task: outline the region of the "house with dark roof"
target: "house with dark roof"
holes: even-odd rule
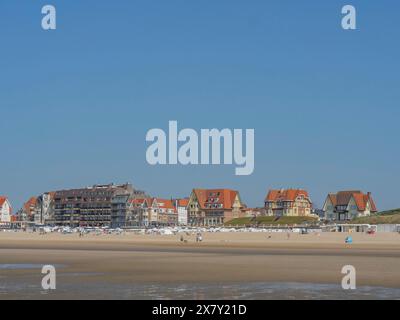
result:
[[[265,199],[265,210],[267,215],[272,216],[308,216],[312,215],[312,202],[307,191],[302,189],[282,189],[278,190],[274,189],[269,191]]]
[[[246,207],[240,197],[239,192],[231,189],[193,189],[187,205],[188,211],[188,224],[194,226],[214,226],[221,225],[233,219],[245,216],[245,209]]]
[[[370,192],[368,192],[365,194],[358,190],[352,190],[350,191],[340,191],[336,193],[332,193],[328,194],[323,207],[323,212],[324,210],[326,220],[333,220],[342,221],[351,220],[355,218],[360,217],[368,216],[372,213],[376,213],[378,211],[375,204]]]
[[[4,196],[0,196],[0,222],[3,223],[8,223],[12,222],[12,208],[10,203],[7,197]]]

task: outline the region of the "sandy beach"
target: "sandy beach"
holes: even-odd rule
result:
[[[61,235],[57,233],[42,235],[31,233],[0,232],[0,299],[121,299],[192,298],[197,299],[242,297],[243,286],[262,284],[273,284],[277,287],[288,288],[279,294],[268,294],[258,289],[247,288],[250,299],[279,298],[292,290],[290,286],[303,285],[327,286],[326,290],[337,290],[343,276],[341,272],[343,265],[353,265],[357,272],[357,287],[367,287],[373,293],[374,288],[393,289],[386,298],[400,299],[400,235],[393,233],[381,233],[374,235],[352,234],[354,243],[350,245],[343,243],[347,233],[329,233],[301,235],[292,233],[288,240],[286,233],[205,233],[203,243],[196,243],[194,235],[187,237],[188,243],[181,243],[178,235],[165,236],[124,234],[120,235],[85,235],[82,239],[76,234]],[[57,290],[50,293],[44,292],[40,286],[42,275],[38,266],[47,264],[55,265],[57,270]],[[347,292],[339,291],[333,298],[345,299]],[[305,294],[296,291],[292,298],[308,298]],[[181,296],[175,292],[177,286],[184,287]],[[311,294],[311,298],[318,298],[318,294]],[[225,288],[220,292],[216,285]],[[252,297],[252,290],[259,293]]]

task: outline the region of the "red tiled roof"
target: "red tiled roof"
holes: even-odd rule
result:
[[[267,195],[265,201],[269,202],[284,201],[295,201],[295,199],[299,196],[303,195],[304,197],[309,199],[309,196],[307,191],[300,189],[282,189],[280,190],[270,190]]]
[[[134,204],[139,204],[137,205],[142,204],[144,204],[142,203],[146,200],[144,199],[131,199],[130,202]]]
[[[367,201],[369,199],[365,199],[364,195],[361,193],[355,193],[352,195],[356,203],[357,207],[360,211],[364,211],[366,207]]]
[[[145,203],[148,205],[146,206],[151,206],[151,205],[153,201],[152,200],[154,199],[150,198],[135,198],[137,199],[132,199],[131,202],[132,203],[135,205],[143,205]]]
[[[175,208],[172,202],[172,200],[157,198],[155,198],[155,199],[157,203],[160,208],[168,209],[172,209],[175,210]]]
[[[158,206],[158,207],[166,209],[171,209],[175,210],[172,200],[159,198],[139,198],[137,199],[133,199],[131,202],[135,205],[143,205],[146,201],[147,206],[149,207],[153,206],[154,200]]]
[[[237,191],[229,189],[194,189],[193,191],[196,196],[201,208],[203,209],[207,209],[205,206],[206,203],[211,204],[222,204],[222,209],[232,209],[233,204],[238,193]]]
[[[4,196],[0,196],[0,207],[2,207],[7,200],[8,202],[8,198]],[[10,213],[12,213],[12,208],[10,204]]]
[[[370,193],[366,195],[368,198],[370,202],[371,208],[371,212],[378,212],[378,210],[374,201]]]
[[[48,192],[49,195],[51,199],[54,199],[56,192],[54,191],[50,191],[52,192]]]
[[[328,196],[333,205],[336,206],[337,204],[337,198],[336,194],[329,194]]]
[[[188,203],[189,203],[189,199],[178,199],[177,198],[178,206],[183,207],[187,207]]]
[[[24,208],[25,212],[30,213],[31,209],[31,208],[35,206],[37,202],[37,198],[36,197],[32,197],[24,204]]]
[[[7,198],[8,197],[0,196],[0,206],[1,206],[6,202]]]
[[[365,211],[367,203],[369,201],[371,208],[370,207],[371,212],[377,212],[377,209],[373,199],[370,193],[365,194],[358,190],[354,190],[350,191],[340,191],[336,194],[329,194],[328,196],[334,206],[347,206],[352,198],[353,198],[356,203],[358,211]]]
[[[333,196],[335,196],[334,198],[335,202],[332,204],[337,205],[348,205],[349,202],[353,194],[359,194],[362,192],[358,190],[351,190],[349,191],[340,191],[336,194]]]

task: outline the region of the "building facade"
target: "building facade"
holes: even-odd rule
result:
[[[95,185],[91,187],[76,189],[56,191],[54,197],[54,225],[82,226],[112,226],[116,227],[125,225],[125,219],[130,216],[128,210],[130,206],[127,203],[131,198],[143,196],[144,192],[136,190],[129,184],[119,185],[110,184],[106,185]],[[122,202],[126,199],[126,203]]]
[[[189,199],[174,199],[173,202],[175,209],[177,213],[178,219],[178,225],[183,226],[187,226],[188,222],[188,213],[187,206],[188,208]]]
[[[134,214],[137,218],[140,226],[145,227],[168,226],[174,226],[178,225],[178,213],[177,209],[174,205],[174,200],[165,199],[159,198],[139,198],[132,201]]]
[[[151,215],[150,209],[152,204],[152,199],[150,198],[139,198],[135,199],[131,200],[132,211],[132,215],[136,216],[139,223],[139,226],[143,227],[147,227],[150,225]]]
[[[21,210],[19,210],[17,214],[18,216],[18,220],[24,222],[33,222],[38,209],[37,204],[37,197],[32,197],[26,202],[25,202]]]
[[[54,224],[54,218],[55,213],[54,208],[54,202],[55,192],[47,192],[37,197],[36,204],[36,208],[34,216],[34,222],[37,224]]]
[[[271,216],[312,216],[312,203],[307,191],[300,189],[281,189],[279,190],[269,190],[269,191],[265,199],[265,205],[266,215]]]
[[[370,192],[365,194],[358,190],[353,191],[340,191],[336,193],[332,193],[328,194],[323,207],[324,215],[326,220],[346,221],[351,220],[358,217],[362,217],[371,215],[371,213],[376,213],[377,209],[374,201],[372,197]]]
[[[3,196],[0,196],[0,223],[11,223],[12,221],[12,209],[11,204],[7,197]]]
[[[192,226],[218,226],[230,221],[231,220],[237,218],[242,217],[246,214],[244,210],[245,206],[242,202],[238,191],[227,189],[194,189],[189,199],[187,208],[188,212],[188,224]]]
[[[131,197],[130,193],[123,193],[117,194],[111,197],[111,227],[114,228],[130,227],[137,226],[138,222],[137,217],[133,214]]]
[[[18,217],[18,221],[23,222],[31,222],[37,224],[54,224],[54,198],[55,192],[47,192],[42,194],[37,197],[31,197],[28,201],[24,203],[23,207],[17,213]]]
[[[159,198],[152,198],[151,202],[151,206],[149,208],[150,221],[150,225],[155,226],[172,226],[177,225],[178,219],[177,213],[173,204],[171,200]]]
[[[159,226],[176,226],[178,223],[178,214],[175,208],[172,200],[158,198],[154,198],[153,203],[153,208],[156,208],[157,212],[157,223],[155,223]]]
[[[260,216],[265,216],[265,208],[245,208],[244,211],[244,217],[252,218],[256,218]]]

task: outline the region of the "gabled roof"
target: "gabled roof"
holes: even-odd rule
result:
[[[135,198],[137,199],[133,199],[132,198],[131,203],[136,206],[141,206],[145,205],[147,206],[151,206],[153,201],[152,202],[152,198]]]
[[[10,213],[12,210],[12,208],[10,203],[7,197],[3,196],[0,196],[0,207],[1,207],[7,202],[8,202],[10,209]]]
[[[370,193],[366,194],[368,195],[364,195],[364,197],[369,197],[367,198],[369,200],[371,208],[371,212],[378,212],[378,210],[374,201]],[[365,200],[366,200],[366,198],[364,198]]]
[[[358,190],[352,190],[348,191],[340,191],[335,194],[329,194],[328,196],[330,200],[334,206],[348,206],[349,202],[353,198],[356,204],[359,211],[365,211],[367,203],[369,201],[371,208],[370,207],[371,212],[377,212],[377,209],[373,199],[370,193],[365,194]]]
[[[236,198],[239,194],[237,191],[229,189],[193,189],[193,193],[194,193],[199,203],[201,209],[208,209],[205,204],[222,204],[222,209],[232,209],[234,202]]]
[[[266,202],[287,201],[295,201],[298,196],[302,196],[310,200],[309,197],[308,192],[304,190],[300,189],[283,189],[279,190],[273,189],[271,191],[270,189],[265,199]]]
[[[54,199],[56,192],[54,191],[51,191],[49,192],[46,193],[51,197],[49,198]]]
[[[361,191],[357,190],[352,190],[350,191],[340,191],[336,194],[335,195],[335,201],[337,201],[333,204],[338,205],[348,205],[349,202],[351,198],[354,194],[361,194]]]
[[[32,207],[35,207],[37,203],[37,197],[31,197],[24,205],[24,209],[26,213],[30,212]]]
[[[181,207],[187,207],[188,203],[189,203],[189,199],[176,199],[177,203],[178,206]]]
[[[172,200],[165,199],[159,198],[155,198],[157,204],[159,208],[168,209],[176,210],[173,204]]]
[[[328,197],[333,205],[336,206],[337,204],[337,198],[336,194],[328,194]]]
[[[0,207],[4,205],[3,204],[7,201],[7,197],[4,196],[0,196]]]
[[[168,199],[156,198],[137,198],[131,200],[131,203],[136,206],[141,206],[146,205],[147,207],[151,207],[155,205],[159,208],[166,209],[170,209],[175,210],[174,204],[173,204],[172,200]]]

